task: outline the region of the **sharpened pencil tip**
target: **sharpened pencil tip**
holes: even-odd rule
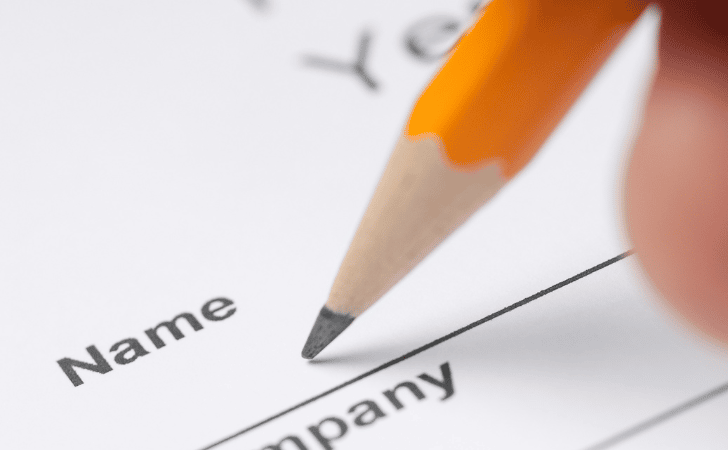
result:
[[[354,321],[354,317],[344,314],[337,313],[324,306],[321,310],[314,324],[302,351],[302,357],[306,359],[313,359]]]

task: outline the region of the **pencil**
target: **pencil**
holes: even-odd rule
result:
[[[621,0],[494,0],[485,7],[475,25],[463,35],[446,62],[420,96],[396,145],[337,274],[327,301],[319,313],[302,352],[303,358],[312,359],[331,342],[361,314],[380,298],[525,166],[541,146],[645,7],[645,2]]]

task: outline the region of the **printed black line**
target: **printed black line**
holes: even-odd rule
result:
[[[565,280],[487,316],[413,350],[397,358],[391,360],[360,375],[278,413],[247,427],[205,447],[200,450],[209,450],[260,427],[305,406],[394,365],[395,365],[481,325],[531,302],[623,259],[632,254],[630,250],[584,271]]]
[[[688,401],[670,409],[656,416],[627,429],[599,443],[589,447],[584,450],[603,450],[619,444],[662,423],[671,419],[678,415],[698,406],[703,403],[715,398],[722,394],[728,392],[728,383],[725,383]]]

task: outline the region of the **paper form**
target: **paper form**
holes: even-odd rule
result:
[[[629,250],[620,222],[620,186],[626,154],[653,64],[658,13],[648,11],[530,166],[310,364],[299,353],[413,101],[437,68],[437,58],[471,19],[474,2],[412,1],[210,1],[43,2],[6,0],[0,7],[0,206],[0,296],[4,326],[0,328],[0,449],[172,449],[555,448],[725,448],[728,442],[724,419],[728,410],[728,351],[692,333],[661,305],[629,256],[383,369],[375,369]]]

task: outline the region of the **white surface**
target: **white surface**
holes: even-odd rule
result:
[[[0,270],[1,326],[0,331],[0,449],[198,449],[618,254],[629,248],[620,225],[620,185],[625,154],[653,62],[657,14],[646,16],[530,166],[499,195],[324,352],[316,365],[303,361],[298,354],[411,105],[438,65],[415,60],[403,46],[403,34],[413,23],[432,14],[447,14],[465,23],[471,3],[435,1],[270,1],[267,9],[236,0],[184,1],[65,2],[5,0],[0,5]],[[331,415],[349,421],[350,431],[333,448],[585,448],[728,380],[728,353],[692,335],[659,305],[631,260],[621,262],[223,445],[221,449],[257,449],[297,433],[311,450],[321,448],[306,429]],[[728,405],[723,397],[641,436],[639,448],[724,448],[728,442],[721,420]],[[419,381],[428,397],[396,413],[381,393],[424,372],[439,378],[439,365],[448,361],[453,373],[455,396],[440,403],[436,388]],[[354,76],[303,65],[306,54],[352,62],[363,29],[374,34],[366,67],[381,88],[374,93]],[[206,328],[198,332],[182,327],[187,337],[156,350],[143,331],[184,311],[193,312]],[[64,357],[91,361],[84,348],[96,344],[114,368],[104,375],[78,370],[85,384],[74,388],[55,361]],[[365,428],[353,426],[347,408],[364,399],[375,400],[388,416]],[[234,300],[238,311],[229,319],[215,323],[202,320],[198,310],[207,301],[220,295]],[[117,365],[108,349],[118,340],[135,337],[150,353],[127,365]],[[673,427],[680,427],[681,439],[659,438]]]

